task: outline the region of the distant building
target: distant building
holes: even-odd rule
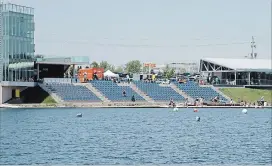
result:
[[[4,103],[12,99],[20,99],[20,93],[27,88],[37,86],[37,82],[42,80],[45,82],[55,81],[62,82],[72,82],[74,78],[69,78],[65,78],[65,74],[69,71],[69,74],[73,77],[75,72],[74,71],[76,65],[89,65],[89,57],[81,56],[70,57],[66,56],[62,57],[58,56],[53,56],[51,57],[43,55],[38,55],[34,56],[35,49],[34,38],[34,8],[23,6],[7,3],[8,4],[0,3],[0,104]],[[69,70],[72,66],[72,73]]]
[[[168,65],[169,67],[174,69],[176,73],[197,73],[198,71],[198,64],[196,63],[188,63],[184,62],[182,63],[169,63]]]
[[[33,8],[9,3],[5,4],[1,3],[0,6],[0,68],[0,81],[18,81],[22,80],[26,81],[34,76],[34,54],[35,50],[34,37],[34,10]]]

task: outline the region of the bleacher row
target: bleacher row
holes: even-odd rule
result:
[[[194,99],[202,97],[203,99],[204,97],[204,101],[209,101],[213,98],[217,96],[219,96],[219,99],[223,102],[227,102],[228,100],[223,96],[216,91],[210,87],[200,87],[199,85],[192,81],[190,81],[185,84],[180,84],[176,82],[175,83],[176,86],[181,90],[186,93],[186,94]]]
[[[115,83],[111,81],[92,81],[92,83],[90,83],[106,97],[110,100],[113,101],[117,102],[124,101],[131,101],[131,98],[133,94],[134,96],[136,101],[145,101],[143,97],[142,97],[134,91],[131,87],[127,86],[119,86]],[[122,92],[125,91],[127,97],[124,97]]]
[[[77,85],[69,83],[59,83],[49,82],[51,83],[46,83],[46,87],[59,96],[63,101],[70,102],[101,102],[101,100],[91,91],[86,87],[82,85]],[[123,102],[130,101],[133,94],[136,100],[137,101],[145,101],[145,99],[137,93],[129,86],[122,86],[115,83],[111,81],[92,81],[90,84],[100,92],[104,96],[111,101],[116,102]],[[135,81],[137,82],[133,82],[139,90],[143,92],[152,99],[157,102],[164,102],[168,101],[172,98],[174,101],[181,102],[185,101],[185,98],[174,90],[172,87],[166,86],[161,86],[155,83],[147,83],[139,81]],[[222,101],[225,102],[228,100],[210,87],[201,87],[197,84],[189,81],[185,84],[174,83],[178,88],[194,99],[201,97],[203,97],[205,101],[209,101],[216,96],[219,96]],[[126,97],[123,96],[123,91],[127,92],[126,93]]]
[[[134,83],[137,87],[138,88],[150,97],[155,101],[168,101],[172,98],[175,101],[184,101],[185,99],[184,97],[175,91],[170,87],[163,87],[158,85],[160,84],[152,83],[147,83],[139,81],[138,81]]]
[[[63,101],[70,102],[78,101],[79,102],[101,102],[101,100],[92,92],[87,88],[85,86],[70,84],[72,83],[59,83],[49,82],[51,83],[46,83],[46,87],[59,96]]]

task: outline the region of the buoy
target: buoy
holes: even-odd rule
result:
[[[75,116],[77,117],[82,117],[82,113],[80,113]]]
[[[174,111],[178,111],[178,108],[176,107],[172,110]]]
[[[196,109],[194,109],[194,112],[198,112],[198,110]]]
[[[243,109],[242,112],[242,113],[247,114],[247,109]]]
[[[196,119],[196,121],[200,121],[200,117],[197,116]]]

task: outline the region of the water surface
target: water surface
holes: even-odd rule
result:
[[[271,109],[248,109],[248,114],[242,114],[240,109],[208,109],[200,108],[198,113],[194,113],[192,109],[182,109],[178,112],[171,112],[171,109],[164,108],[160,109],[62,109],[0,109],[0,164],[118,164],[234,164],[271,164]],[[82,118],[76,118],[76,114],[80,112],[84,113]],[[201,116],[201,122],[196,122],[196,116]]]

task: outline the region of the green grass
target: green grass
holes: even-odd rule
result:
[[[241,100],[249,102],[255,102],[259,100],[263,95],[266,102],[267,101],[268,103],[272,103],[272,90],[262,90],[258,89],[242,88],[220,88],[220,91],[224,93],[226,95],[232,99],[236,102],[237,102],[239,97]]]
[[[42,102],[42,104],[53,104],[57,102],[55,101],[50,95],[46,97]]]

